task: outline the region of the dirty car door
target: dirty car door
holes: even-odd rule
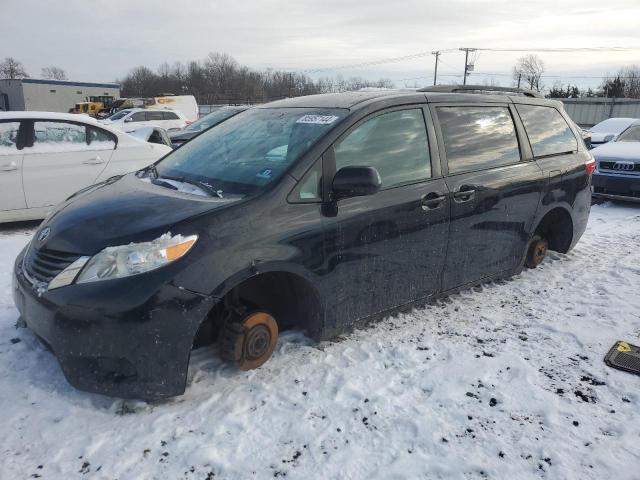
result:
[[[438,106],[434,108],[437,115],[440,136],[448,169],[447,181],[451,194],[451,220],[448,252],[443,277],[443,289],[447,290],[514,269],[522,259],[544,184],[542,171],[532,159],[524,160],[517,134],[513,116],[515,112],[506,104],[487,105],[462,105]]]
[[[435,145],[429,146],[424,111],[420,105],[375,113],[357,124],[338,141],[328,156],[334,172],[345,166],[371,166],[377,168],[382,180],[381,190],[373,195],[345,199],[325,205],[325,236],[329,273],[336,317],[339,322],[349,323],[361,318],[414,301],[440,290],[441,273],[446,251],[449,210],[446,185],[440,174]]]

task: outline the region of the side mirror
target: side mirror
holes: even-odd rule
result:
[[[131,122],[133,121],[133,117],[129,117],[125,119],[124,122]]]
[[[378,172],[374,167],[358,166],[348,166],[340,169],[335,175],[333,180],[332,189],[336,200],[358,196],[365,196],[374,194],[378,192],[381,186],[381,178]]]

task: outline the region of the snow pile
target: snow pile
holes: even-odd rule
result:
[[[241,373],[217,360],[215,347],[195,351],[192,358],[186,395],[155,404],[117,400],[76,391],[66,383],[54,357],[26,330],[13,327],[18,317],[10,296],[10,272],[13,259],[33,231],[0,230],[0,422],[3,432],[0,478],[131,479],[294,478],[565,479],[637,478],[640,459],[640,377],[607,368],[601,358],[618,338],[638,344],[640,332],[640,209],[608,204],[594,207],[587,232],[575,250],[567,256],[553,253],[537,270],[526,271],[510,281],[489,284],[412,313],[389,319],[336,341],[314,344],[298,333],[284,333],[273,358],[259,370]]]

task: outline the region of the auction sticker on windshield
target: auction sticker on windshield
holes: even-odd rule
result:
[[[309,115],[305,115],[296,121],[296,123],[317,124],[325,125],[332,123],[340,117],[332,115],[313,115],[307,114]]]

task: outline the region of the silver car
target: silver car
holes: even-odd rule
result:
[[[635,121],[614,140],[595,148],[591,152],[596,160],[596,170],[593,176],[593,195],[599,197],[635,201],[640,201],[640,121]]]

